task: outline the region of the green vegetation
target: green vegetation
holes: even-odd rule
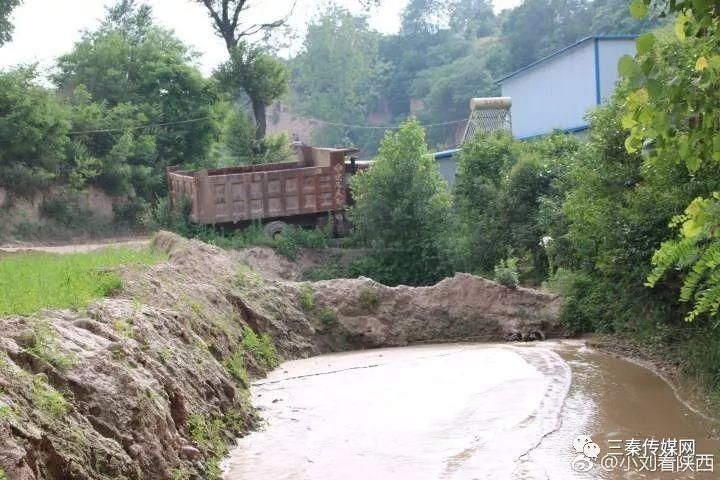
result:
[[[298,294],[298,298],[301,306],[303,310],[307,312],[311,312],[315,310],[316,306],[315,302],[314,291],[310,285],[303,285],[299,290]]]
[[[493,279],[502,285],[512,288],[516,288],[519,284],[519,278],[516,267],[517,259],[511,258],[512,259],[502,260],[499,264],[494,267],[494,272]]]
[[[417,122],[413,120],[403,125],[397,132],[388,133],[382,143],[373,168],[354,177],[352,187],[355,204],[349,212],[354,223],[356,240],[372,250],[365,266],[373,273],[372,278],[386,284],[421,284],[432,283],[452,271],[447,257],[448,247],[447,242],[455,228],[451,221],[451,200],[446,184],[440,175],[435,159],[427,153],[424,132]]]
[[[77,363],[77,358],[72,354],[63,354],[59,349],[57,342],[57,335],[49,323],[42,321],[34,321],[32,327],[32,332],[28,340],[26,350],[43,359],[60,370],[67,370],[73,367]]]
[[[138,250],[123,248],[110,248],[87,253],[57,255],[41,253],[24,253],[0,257],[0,290],[3,294],[0,298],[0,315],[17,314],[30,314],[44,308],[82,308],[94,299],[109,295],[122,288],[122,281],[118,274],[108,269],[125,265],[153,264],[163,260],[164,256],[146,249]]]
[[[223,363],[224,366],[230,374],[246,388],[250,387],[250,379],[245,364],[245,354],[244,349],[236,352],[230,357],[226,359]]]
[[[326,327],[331,327],[337,324],[337,314],[333,308],[325,306],[318,313],[318,318],[322,324]]]
[[[227,429],[225,423],[221,418],[214,418],[197,414],[192,414],[188,421],[188,426],[191,439],[197,446],[210,453],[211,457],[206,463],[206,477],[210,480],[220,479],[222,475],[220,466],[220,462],[226,454],[228,450],[226,441],[223,436],[223,432]]]
[[[377,294],[372,288],[368,287],[363,287],[360,291],[359,296],[359,300],[361,305],[366,309],[371,312],[375,312],[379,308],[380,304],[380,300],[377,295]]]
[[[66,414],[68,410],[68,403],[62,394],[49,385],[43,376],[39,375],[33,379],[33,401],[38,408],[53,417],[58,418]]]
[[[279,362],[272,338],[269,334],[265,333],[261,335],[257,335],[250,327],[245,326],[243,329],[242,345],[244,349],[265,367],[272,368],[276,366]]]

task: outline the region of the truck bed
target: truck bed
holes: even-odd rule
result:
[[[347,184],[345,172],[345,156],[357,150],[351,149],[333,149],[309,147],[299,147],[298,152],[298,161],[292,162],[191,171],[181,171],[171,168],[167,170],[170,203],[177,205],[183,198],[189,198],[192,205],[190,220],[200,224],[217,224],[245,222],[255,220],[284,218],[340,211],[345,209],[347,200]]]

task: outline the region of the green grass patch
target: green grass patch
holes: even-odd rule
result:
[[[154,264],[165,259],[166,255],[153,252],[148,249],[109,248],[92,252],[68,254],[28,253],[10,255],[0,258],[0,316],[13,314],[28,315],[44,308],[82,308],[95,299],[110,295],[123,287],[119,274],[110,269],[123,265]]]
[[[327,327],[333,327],[337,322],[337,313],[330,307],[323,307],[318,314],[318,318],[323,325]]]
[[[267,367],[272,368],[278,365],[279,362],[272,338],[268,333],[258,335],[250,328],[246,326],[243,330],[242,347],[258,361]]]
[[[314,311],[316,306],[315,303],[314,291],[310,285],[303,285],[300,289],[298,293],[298,298],[301,306],[304,311],[309,312]]]
[[[246,388],[250,386],[250,381],[248,373],[245,366],[244,350],[233,353],[234,354],[223,362],[223,365],[230,374]]]
[[[33,381],[33,397],[35,405],[41,410],[56,418],[61,417],[67,413],[68,409],[68,403],[61,393],[56,390],[46,382],[43,378],[38,376]]]

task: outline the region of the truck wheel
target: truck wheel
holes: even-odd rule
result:
[[[279,235],[283,233],[286,228],[288,228],[288,224],[284,222],[280,221],[274,221],[269,223],[264,226],[264,233],[270,238],[275,239]]]

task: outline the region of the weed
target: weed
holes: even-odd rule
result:
[[[366,309],[371,312],[376,311],[380,305],[380,301],[376,293],[372,288],[366,286],[360,289],[359,300],[361,305]]]
[[[113,329],[119,334],[124,337],[128,338],[132,338],[133,334],[133,329],[131,321],[119,320],[113,321]]]
[[[332,308],[328,307],[323,307],[320,311],[318,317],[320,321],[324,326],[329,327],[334,326],[337,322],[337,314]]]
[[[238,351],[224,361],[223,365],[232,376],[241,383],[244,387],[248,387],[250,383],[249,376],[245,366],[244,351]]]
[[[516,288],[519,284],[519,276],[517,270],[517,260],[513,258],[510,258],[506,260],[502,260],[499,264],[494,267],[494,280],[504,286],[511,288]]]
[[[48,323],[40,321],[36,321],[33,325],[32,332],[26,350],[43,359],[60,370],[67,370],[73,367],[77,362],[77,357],[73,354],[64,354],[58,349],[56,333]]]
[[[309,312],[313,311],[316,307],[313,289],[308,285],[303,285],[300,289],[298,295],[299,301],[301,306],[304,311]]]
[[[242,264],[238,266],[236,277],[236,284],[241,287],[256,287],[262,284],[264,280],[260,273],[252,269],[248,266]]]
[[[163,362],[166,364],[171,360],[172,356],[172,352],[169,348],[165,347],[159,350],[158,353]]]
[[[182,466],[174,469],[171,472],[172,480],[190,480],[193,476],[193,472],[186,467]]]
[[[165,256],[146,249],[139,250],[126,248],[109,248],[87,253],[66,254],[58,255],[35,252],[9,255],[0,258],[0,289],[3,293],[0,297],[0,316],[13,314],[28,315],[44,308],[82,308],[95,299],[112,294],[122,288],[122,281],[118,273],[108,269],[124,265],[152,264],[164,260]]]
[[[42,410],[54,417],[60,417],[66,414],[68,409],[68,405],[63,395],[48,384],[42,376],[36,376],[33,380],[33,397],[35,405]]]
[[[0,480],[7,480],[7,477],[5,472],[1,467],[0,469]]]
[[[0,405],[0,422],[16,418],[17,416],[16,412],[8,405]]]
[[[190,435],[191,438],[196,445],[211,452],[216,456],[221,457],[226,453],[227,447],[222,436],[222,432],[224,428],[224,424],[222,420],[218,418],[213,418],[197,414],[192,414],[188,420]]]
[[[259,336],[249,327],[245,326],[243,329],[243,335],[242,344],[243,348],[262,364],[270,368],[275,367],[278,363],[277,354],[271,336],[266,333]]]

